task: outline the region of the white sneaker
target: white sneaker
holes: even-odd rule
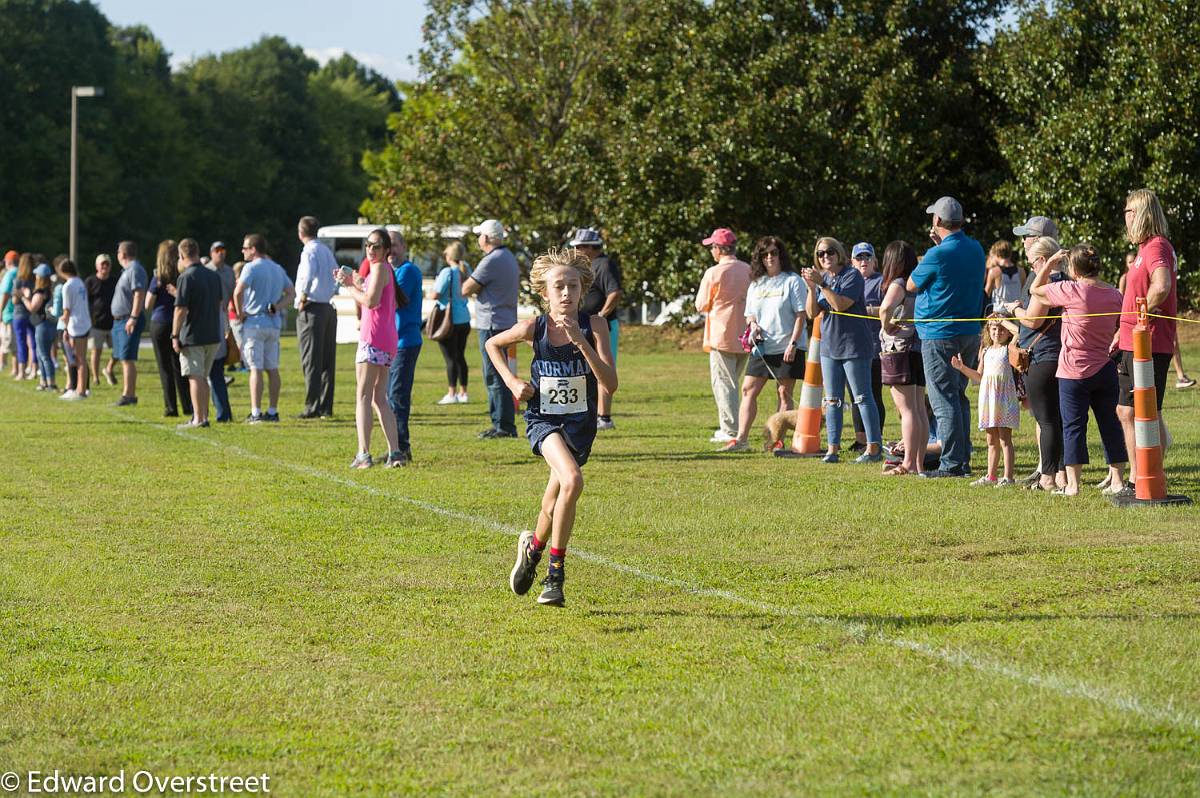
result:
[[[440,406],[448,405],[457,403],[457,400],[454,394],[447,394],[440,399],[436,404]]]
[[[602,419],[597,419],[597,430],[610,430],[615,429],[615,423],[610,419],[606,420]]]
[[[66,401],[83,401],[86,397],[74,391],[70,391],[60,397]]]
[[[469,402],[467,393],[461,393],[456,396],[456,402],[460,404],[465,404]]]
[[[730,435],[718,429],[714,433],[709,442],[712,443],[726,443],[735,439],[735,436]]]

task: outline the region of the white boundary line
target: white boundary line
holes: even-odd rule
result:
[[[829,617],[804,614],[792,608],[751,599],[730,591],[708,587],[646,571],[572,546],[574,556],[613,571],[627,574],[643,581],[663,585],[697,596],[718,599],[780,617],[794,618],[809,624],[834,629],[850,637],[907,651],[960,668],[966,668],[1028,686],[1048,690],[1067,697],[1084,699],[1113,710],[1130,713],[1151,721],[1191,730],[1200,730],[1200,718],[1188,708],[1177,708],[1173,698],[1164,707],[1117,689],[1094,685],[1084,681],[1051,673],[1030,672],[997,660],[971,654],[961,649],[939,647],[907,638],[887,635],[866,625]],[[197,433],[179,430],[105,408],[111,415],[214,447],[231,454],[405,503],[431,513],[511,535],[520,534],[518,528],[481,516],[459,511],[365,484],[310,466],[277,460]]]

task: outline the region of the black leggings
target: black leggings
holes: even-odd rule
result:
[[[179,355],[174,351],[171,336],[172,322],[152,322],[150,326],[152,342],[156,358],[162,389],[165,413],[178,413],[180,404],[185,415],[192,415],[193,411],[188,382],[182,375]]]
[[[464,391],[468,384],[468,369],[465,357],[465,350],[470,331],[470,323],[454,324],[449,338],[438,342],[445,364],[448,386],[461,385]]]
[[[1041,473],[1045,476],[1052,476],[1064,469],[1064,436],[1059,397],[1059,382],[1056,376],[1058,359],[1031,365],[1025,377],[1026,390],[1030,408],[1039,425],[1039,451],[1041,463]]]
[[[886,414],[883,401],[881,374],[881,361],[879,357],[875,357],[871,363],[871,389],[878,411],[881,435],[884,425]],[[865,429],[863,425],[857,404],[854,404],[852,409],[854,430],[856,434],[861,433],[865,434]]]

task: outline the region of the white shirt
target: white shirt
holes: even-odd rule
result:
[[[328,303],[337,292],[337,285],[332,274],[338,265],[333,254],[327,246],[314,239],[305,243],[301,253],[295,283],[296,291],[295,306],[298,310],[303,297],[309,302]]]
[[[65,310],[69,312],[69,317],[66,330],[73,337],[79,337],[87,334],[91,328],[91,322],[89,305],[86,287],[78,275],[74,275],[66,283],[63,290],[63,305]]]

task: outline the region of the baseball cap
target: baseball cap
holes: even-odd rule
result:
[[[46,263],[41,263],[33,270],[33,274],[38,277],[47,278],[51,276],[53,271],[50,265]]]
[[[944,221],[957,222],[963,222],[963,209],[959,201],[952,197],[948,196],[943,196],[926,209],[926,213],[935,215]]]
[[[722,246],[731,246],[735,244],[737,240],[736,236],[730,229],[724,228],[719,228],[714,230],[710,236],[702,241],[702,244],[709,246],[715,245]]]
[[[506,232],[503,225],[500,221],[493,219],[488,219],[473,228],[473,232],[477,234],[482,234],[490,238],[502,239],[506,237]]]
[[[14,250],[10,250],[5,253],[4,259],[6,262],[15,261],[19,259],[19,253]]]
[[[210,252],[220,249],[224,250],[226,247],[224,243],[220,241],[214,241],[210,247]]]
[[[857,257],[862,254],[867,254],[875,258],[875,252],[872,245],[867,242],[861,242],[853,246],[852,255],[852,259]]]
[[[579,228],[568,245],[572,247],[585,246],[595,246],[600,247],[603,243],[599,232],[591,228]]]
[[[1036,236],[1040,237],[1047,236],[1054,238],[1058,238],[1058,229],[1056,223],[1050,218],[1043,216],[1031,216],[1023,225],[1013,228],[1013,234],[1021,237]]]

